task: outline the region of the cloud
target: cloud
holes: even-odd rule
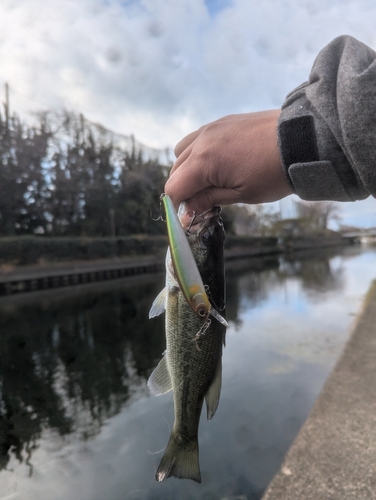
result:
[[[49,2],[42,0],[8,0],[0,4],[0,64],[2,82],[8,81],[11,87],[13,107],[24,109],[64,105],[82,112],[90,118],[123,133],[135,133],[140,140],[159,147],[171,146],[184,134],[204,123],[225,114],[280,106],[286,93],[307,78],[310,67],[318,51],[336,35],[350,33],[375,47],[376,41],[373,20],[376,16],[376,5],[368,1],[276,1],[250,2],[246,0],[221,1],[185,0],[142,0],[138,1],[60,0]]]
[[[185,135],[203,124],[227,114],[280,107],[287,93],[306,79],[317,53],[337,35],[350,34],[376,49],[376,32],[374,26],[376,3],[372,0],[264,0],[260,2],[245,0],[106,0],[55,0],[49,3],[42,0],[3,0],[0,4],[0,83],[9,82],[12,109],[21,112],[64,106],[85,114],[88,118],[120,133],[133,134],[142,142],[158,148],[171,147]]]

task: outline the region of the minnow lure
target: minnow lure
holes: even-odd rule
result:
[[[167,227],[171,259],[175,273],[176,279],[183,294],[189,305],[195,314],[203,321],[207,321],[210,314],[227,327],[228,323],[216,310],[211,304],[209,299],[199,271],[186,235],[169,195],[162,194],[161,197],[165,211],[165,215]],[[157,309],[157,304],[151,315],[160,314],[160,308]],[[163,298],[163,294],[157,301],[160,305]]]
[[[181,224],[170,197],[166,195],[162,195],[162,199],[165,211],[166,220],[171,257],[177,281],[183,294],[191,308],[200,319],[205,320],[208,318],[211,307],[201,276],[194,258],[184,230]]]

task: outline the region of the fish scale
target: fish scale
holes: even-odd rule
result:
[[[168,318],[179,317],[178,321],[169,320],[167,326],[167,349],[170,371],[174,371],[175,384],[179,389],[174,392],[175,422],[177,428],[182,427],[182,422],[188,419],[192,420],[189,435],[196,436],[203,400],[213,378],[217,363],[222,350],[222,330],[225,328],[213,319],[205,334],[196,339],[196,333],[200,330],[202,323],[192,311],[184,298],[183,294],[179,291],[176,298],[171,305],[168,299],[166,311]],[[184,411],[188,406],[191,410],[185,419]]]

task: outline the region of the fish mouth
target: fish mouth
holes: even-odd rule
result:
[[[198,232],[204,222],[215,217],[219,216],[221,211],[221,207],[215,206],[211,208],[200,214],[198,214],[192,210],[186,210],[186,203],[182,202],[179,207],[178,216],[184,230],[189,234],[194,234]]]

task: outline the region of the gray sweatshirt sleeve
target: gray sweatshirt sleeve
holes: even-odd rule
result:
[[[282,109],[278,125],[279,144],[283,168],[288,179],[297,195],[306,200],[325,200],[352,201],[366,198],[370,194],[376,197],[376,53],[364,44],[349,36],[342,36],[335,39],[321,51],[315,61],[308,81],[298,87],[288,95]]]

